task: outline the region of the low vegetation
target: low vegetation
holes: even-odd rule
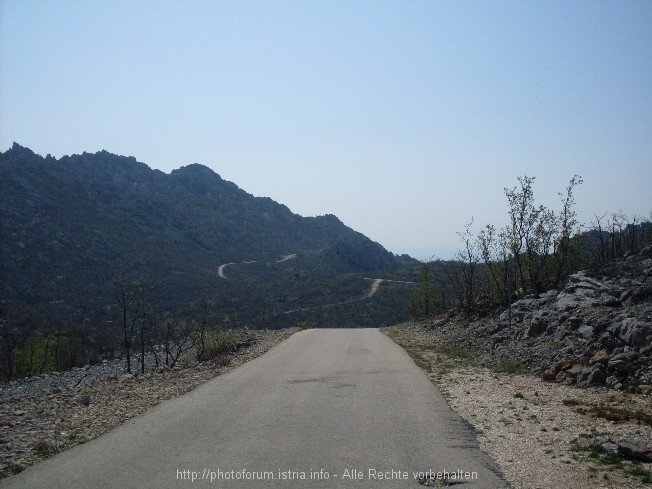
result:
[[[534,192],[535,177],[518,177],[518,185],[504,190],[507,203],[507,225],[500,227],[489,224],[476,233],[473,218],[459,234],[461,247],[452,261],[434,260],[422,265],[420,284],[408,300],[408,308],[412,319],[423,319],[453,308],[470,313],[487,313],[499,307],[507,308],[515,301],[526,296],[561,288],[571,274],[584,269],[605,270],[611,261],[637,252],[652,242],[652,222],[637,216],[628,217],[621,212],[594,216],[595,220],[587,227],[578,221],[575,209],[575,190],[584,182],[580,176],[574,175],[560,194],[560,209],[554,210],[536,203]]]
[[[611,474],[615,471],[620,471],[628,476],[638,479],[643,485],[652,485],[652,470],[647,469],[643,463],[637,460],[632,460],[622,455],[609,452],[599,446],[592,444],[588,445],[580,443],[579,440],[574,440],[570,449],[575,460],[586,463],[591,463],[592,472],[596,475],[600,476],[604,480],[609,480]],[[596,435],[586,435],[586,438],[594,439]]]
[[[631,422],[648,426],[652,426],[652,415],[648,412],[639,409],[633,410],[629,409],[603,405],[594,405],[590,406],[577,408],[577,412],[590,416],[600,417],[616,423],[625,422]]]

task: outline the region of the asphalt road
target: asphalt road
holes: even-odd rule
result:
[[[457,488],[507,488],[490,459],[479,449],[470,427],[450,409],[437,389],[402,349],[376,329],[316,329],[300,332],[257,359],[207,383],[188,394],[162,404],[93,441],[60,454],[0,483],[1,488],[190,488],[201,487],[228,488],[335,488],[368,489],[424,487],[414,478],[417,471],[464,480]]]

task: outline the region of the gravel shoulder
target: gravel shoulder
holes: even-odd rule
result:
[[[481,449],[490,455],[500,468],[514,489],[570,488],[577,489],[652,487],[652,463],[633,460],[622,451],[632,446],[640,453],[652,455],[652,399],[650,395],[625,393],[602,388],[580,388],[558,383],[545,382],[531,374],[511,373],[509,364],[495,370],[474,365],[473,355],[466,351],[447,348],[438,340],[436,331],[410,323],[383,330],[405,349],[445,395],[451,407],[475,428]]]
[[[0,398],[0,477],[6,477],[55,454],[96,438],[163,401],[185,394],[204,382],[235,368],[261,355],[296,332],[296,327],[285,330],[252,332],[247,345],[236,352],[220,357],[218,361],[172,369],[155,368],[140,376],[113,373],[89,385],[80,385],[73,387],[55,388],[45,392],[40,388],[34,394]],[[86,368],[91,369],[105,370],[106,366]],[[23,389],[14,386],[14,391],[22,393]]]

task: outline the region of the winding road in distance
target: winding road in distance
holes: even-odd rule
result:
[[[227,266],[239,264],[254,264],[259,262],[257,261],[246,261],[242,262],[232,262],[220,265],[218,269],[218,276],[224,279],[227,278],[224,272],[224,270]],[[295,254],[289,254],[284,256],[280,259],[273,262],[275,263],[282,263],[289,260],[295,259],[297,255]]]
[[[284,311],[276,314],[287,314],[331,307],[354,302],[370,298],[377,293],[382,282],[388,282],[418,285],[418,282],[387,279],[369,278],[364,279],[372,281],[372,282],[369,292],[362,296],[353,298],[348,300],[335,303],[324,304],[317,306],[296,309]],[[231,262],[220,265],[218,269],[218,276],[224,279],[228,279],[224,271],[227,266],[253,264],[258,263],[258,261],[245,261],[243,262]],[[298,254],[289,254],[284,256],[280,259],[273,262],[275,263],[282,263],[296,258]]]
[[[0,482],[2,488],[195,488],[350,488],[368,489],[424,487],[414,478],[421,472],[451,476],[463,483],[454,487],[495,489],[508,487],[487,455],[480,451],[470,427],[450,409],[442,395],[402,349],[377,329],[314,329],[301,331],[257,359],[209,381],[184,396],[163,403],[101,437],[56,456]]]

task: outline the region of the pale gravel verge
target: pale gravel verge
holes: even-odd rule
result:
[[[601,434],[613,440],[627,439],[648,447],[652,446],[652,427],[631,423],[617,423],[579,413],[580,409],[600,404],[652,413],[652,400],[649,395],[631,394],[596,388],[583,389],[555,383],[547,383],[531,375],[516,375],[493,371],[486,368],[474,366],[469,358],[460,359],[461,352],[446,353],[437,342],[436,335],[413,326],[403,326],[385,331],[399,344],[414,355],[416,360],[447,398],[451,407],[475,428],[480,448],[494,459],[514,489],[598,489],[623,488],[628,489],[650,487],[639,478],[589,457],[586,451],[577,451],[577,442]],[[650,472],[652,464],[646,463],[637,466]]]
[[[159,403],[186,393],[203,383],[259,356],[289,337],[297,328],[255,333],[253,343],[235,353],[221,357],[217,363],[170,370],[158,369],[144,375],[135,377],[129,374],[111,376],[89,386],[62,389],[58,392],[35,396],[0,400],[0,477],[6,477],[55,454],[98,437]]]

